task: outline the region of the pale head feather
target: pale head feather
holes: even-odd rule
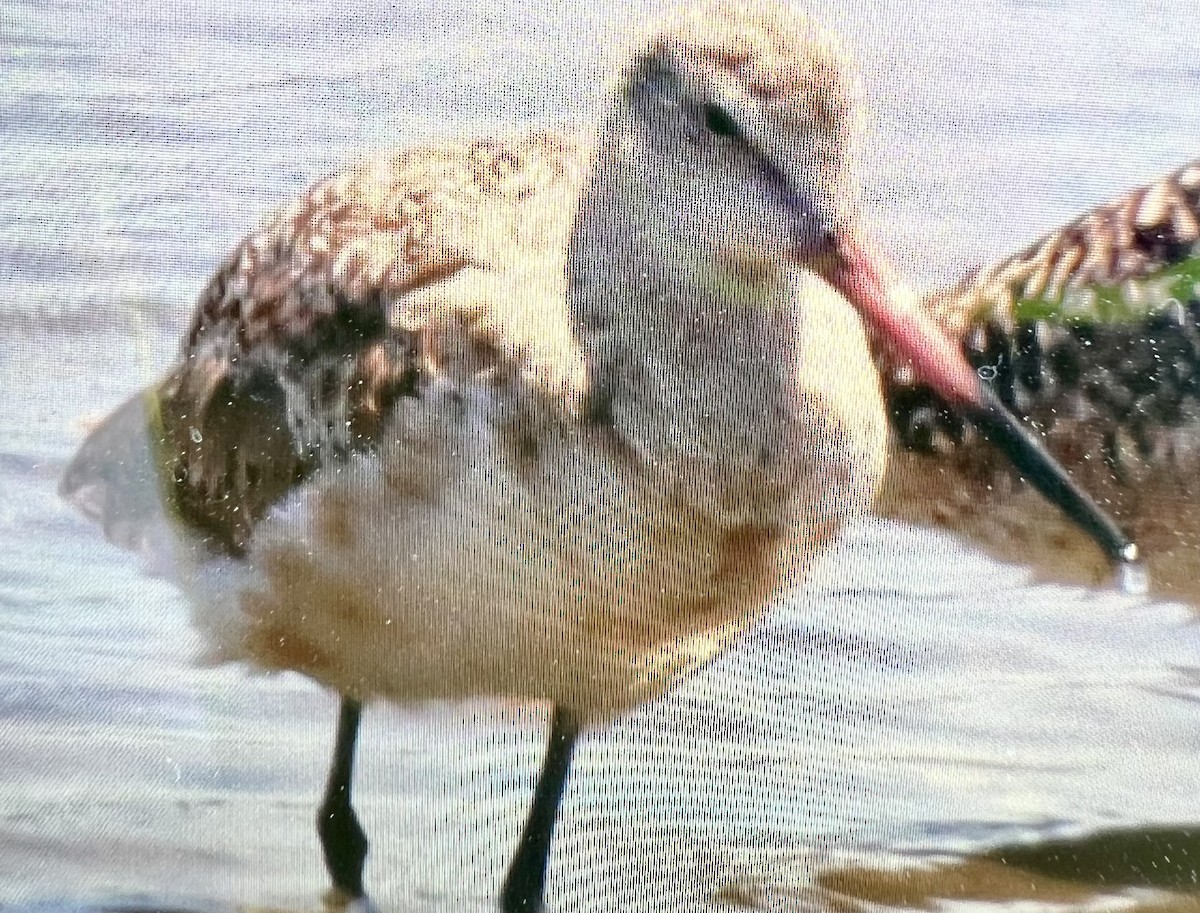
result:
[[[628,50],[619,86],[625,91],[644,73],[646,66],[665,65],[677,73],[690,91],[727,109],[755,146],[826,199],[849,204],[848,191],[853,185],[854,146],[863,130],[863,82],[838,38],[795,6],[768,0],[704,0],[678,6],[638,36]]]

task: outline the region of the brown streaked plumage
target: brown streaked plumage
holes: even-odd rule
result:
[[[887,418],[866,327],[958,405],[1001,419],[968,363],[925,313],[896,307],[871,247],[856,228],[857,192],[849,178],[854,86],[830,41],[794,10],[769,3],[714,0],[681,11],[639,45],[610,95],[606,116],[584,140],[549,133],[439,145],[376,157],[322,181],[238,245],[203,291],[175,369],[92,431],[64,475],[63,491],[125,546],[170,552],[213,657],[302,672],[343,695],[333,766],[317,824],[330,877],[344,896],[362,897],[366,839],[350,804],[351,767],[363,700],[415,702],[487,696],[552,704],[549,751],[501,898],[508,913],[541,909],[552,828],[578,730],[653,697],[718,656],[754,622],[772,595],[801,578],[849,521],[869,510],[884,476]]]
[[[1200,160],[1091,211],[1011,257],[973,273],[953,287],[930,297],[927,304],[1006,403],[1043,434],[1049,449],[1139,544],[1147,566],[1152,594],[1200,604],[1200,287]],[[1089,584],[1105,582],[1111,572],[1106,557],[1014,474],[968,424],[952,416],[937,397],[901,371],[892,371],[885,382],[895,438],[879,507],[886,516],[954,531],[1004,559],[1029,564],[1047,578]]]
[[[838,54],[807,20],[783,6],[718,0],[680,11],[638,46],[610,96],[607,115],[585,140],[549,133],[437,145],[378,156],[322,181],[239,244],[203,290],[175,369],[92,431],[63,475],[62,492],[125,547],[170,555],[213,657],[303,672],[343,694],[335,754],[317,824],[328,871],[342,897],[362,897],[366,839],[349,799],[361,702],[494,697],[552,703],[550,745],[523,834],[500,893],[506,912],[540,910],[552,829],[578,730],[653,696],[721,653],[870,503],[882,476],[887,423],[862,320],[882,324],[901,350],[921,352],[930,376],[961,397],[970,369],[928,322],[889,310],[889,298],[853,223],[855,190],[846,183],[853,94]]]
[[[539,132],[526,137],[447,144],[380,155],[323,180],[237,245],[202,290],[181,349],[181,363],[168,377],[109,418],[131,428],[91,438],[63,475],[62,490],[125,546],[144,546],[113,526],[129,493],[109,482],[116,471],[107,443],[122,438],[137,439],[131,426],[149,425],[169,512],[202,537],[204,547],[240,557],[263,515],[322,464],[378,448],[383,424],[402,399],[419,399],[422,386],[436,376],[525,371],[548,383],[561,352],[572,345],[564,314],[557,323],[515,299],[466,282],[466,273],[510,272],[511,260],[565,251],[571,204],[579,192],[588,152],[572,137]],[[141,507],[152,514],[159,505],[148,500]]]
[[[1150,278],[1162,268],[1194,255],[1194,248],[1200,238],[1200,159],[1181,167],[1157,181],[1135,189],[1080,216],[1013,255],[971,272],[955,285],[930,296],[929,302],[942,324],[956,336],[962,336],[968,328],[982,320],[1012,320],[1013,305],[1018,298],[1061,298],[1066,293],[1098,286],[1113,287]],[[1151,311],[1157,303],[1149,290],[1150,299],[1142,307]],[[1086,316],[1086,305],[1075,316]]]
[[[236,559],[266,578],[265,591],[300,598],[274,568],[294,569],[315,543],[290,541],[297,521],[313,532],[319,554],[364,547],[333,515],[365,515],[348,476],[369,461],[383,466],[385,490],[419,504],[439,505],[462,472],[480,472],[466,449],[472,419],[494,436],[506,483],[529,487],[542,524],[574,484],[633,487],[618,502],[652,523],[613,514],[630,556],[645,548],[644,567],[667,603],[619,620],[608,609],[583,627],[603,627],[657,670],[636,687],[610,682],[608,672],[584,688],[572,674],[547,687],[510,679],[498,693],[560,699],[602,715],[643,699],[672,677],[665,671],[705,660],[725,641],[725,614],[748,621],[740,590],[763,595],[782,584],[789,563],[807,564],[850,516],[866,507],[878,468],[877,383],[862,358],[859,326],[820,282],[806,291],[811,331],[800,335],[785,304],[794,282],[774,232],[799,233],[774,183],[752,193],[746,211],[706,194],[732,192],[663,156],[649,195],[641,188],[653,142],[697,148],[701,166],[762,179],[762,166],[747,153],[692,135],[704,106],[642,110],[664,93],[701,94],[732,105],[772,159],[770,182],[792,182],[804,217],[844,222],[844,147],[850,95],[837,58],[807,22],[778,7],[716,4],[679,12],[622,74],[621,101],[603,132],[626,136],[595,153],[587,141],[551,133],[444,144],[377,156],[319,182],[238,245],[203,290],[176,369],[91,434],[64,475],[62,490],[124,544],[150,548],[161,518],[178,529],[185,576],[216,557]],[[304,670],[350,694],[404,699],[489,693],[491,671],[459,681],[375,683],[357,661],[300,663],[290,642],[316,643],[320,636],[288,627],[305,614],[245,585],[230,595],[247,627],[208,631],[218,656]],[[554,462],[578,447],[603,458],[603,478],[568,479]],[[143,458],[112,466],[113,442],[149,439]],[[820,453],[820,466],[780,458],[801,444]],[[668,421],[655,411],[684,396],[696,403]],[[328,599],[343,603],[349,585],[330,569]],[[777,394],[779,358],[799,369]],[[838,463],[827,458],[829,434],[847,442]],[[697,655],[665,656],[693,636]],[[729,574],[733,557],[762,576]],[[703,306],[708,298],[733,303],[721,310]],[[696,226],[673,224],[696,209]],[[813,507],[796,516],[795,496]]]

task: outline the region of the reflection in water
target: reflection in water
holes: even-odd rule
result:
[[[1200,829],[1145,828],[1102,832],[1075,839],[1046,840],[1035,844],[996,847],[989,855],[991,859],[1047,877],[1110,885],[1116,887],[1146,887],[1194,890],[1200,888]]]
[[[895,869],[841,868],[821,873],[816,880],[817,895],[826,895],[826,908],[860,910],[869,905],[926,909],[951,902],[964,903],[1055,905],[1069,909],[1200,910],[1197,864],[1200,860],[1200,833],[1192,829],[1146,828],[1104,832],[1073,839],[1050,840],[1008,845],[959,861],[904,862]],[[770,889],[757,895],[753,886],[732,885],[727,891],[734,903],[762,907]]]

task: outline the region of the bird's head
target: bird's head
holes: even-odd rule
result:
[[[743,305],[788,303],[789,313],[803,314],[806,304],[788,278],[796,269],[814,274],[838,291],[895,359],[908,363],[936,393],[985,431],[1029,481],[1063,509],[1119,563],[1136,561],[1136,548],[975,373],[956,344],[921,307],[896,295],[886,263],[858,226],[859,197],[852,166],[857,114],[856,84],[836,43],[795,7],[771,0],[700,0],[663,21],[635,50],[624,69],[597,144],[590,194],[572,246],[578,252],[603,250],[618,267],[606,281],[642,284],[654,299],[653,283],[659,283],[659,300],[711,303],[723,312],[744,313]],[[682,329],[658,322],[660,334]],[[837,379],[823,375],[818,381],[834,386]]]
[[[711,245],[717,255],[774,260],[819,254],[826,235],[844,221],[843,211],[850,208],[848,153],[852,130],[853,88],[834,43],[808,20],[785,6],[722,2],[689,6],[664,22],[637,53],[623,75],[614,122],[626,155],[650,166],[650,182],[659,189],[648,197],[677,216],[666,225],[669,236],[694,245]]]
[[[724,290],[753,300],[755,293],[797,267],[818,274],[848,299],[884,343],[906,358],[951,402],[975,402],[980,380],[940,331],[924,316],[895,302],[878,255],[857,229],[858,193],[851,162],[859,109],[857,85],[835,40],[795,8],[762,0],[707,0],[675,12],[639,43],[625,67],[598,142],[598,164],[613,195],[607,203],[608,231],[666,273],[687,275],[702,288]]]

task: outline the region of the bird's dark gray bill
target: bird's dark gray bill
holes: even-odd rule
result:
[[[827,279],[853,304],[893,353],[909,362],[917,372],[947,403],[975,423],[989,440],[998,447],[1043,496],[1056,505],[1107,554],[1117,568],[1127,589],[1136,589],[1126,581],[1138,579],[1139,552],[1137,547],[1045,448],[1037,436],[1014,416],[974,371],[957,345],[922,310],[906,308],[897,303],[867,247],[850,237],[837,237]]]

